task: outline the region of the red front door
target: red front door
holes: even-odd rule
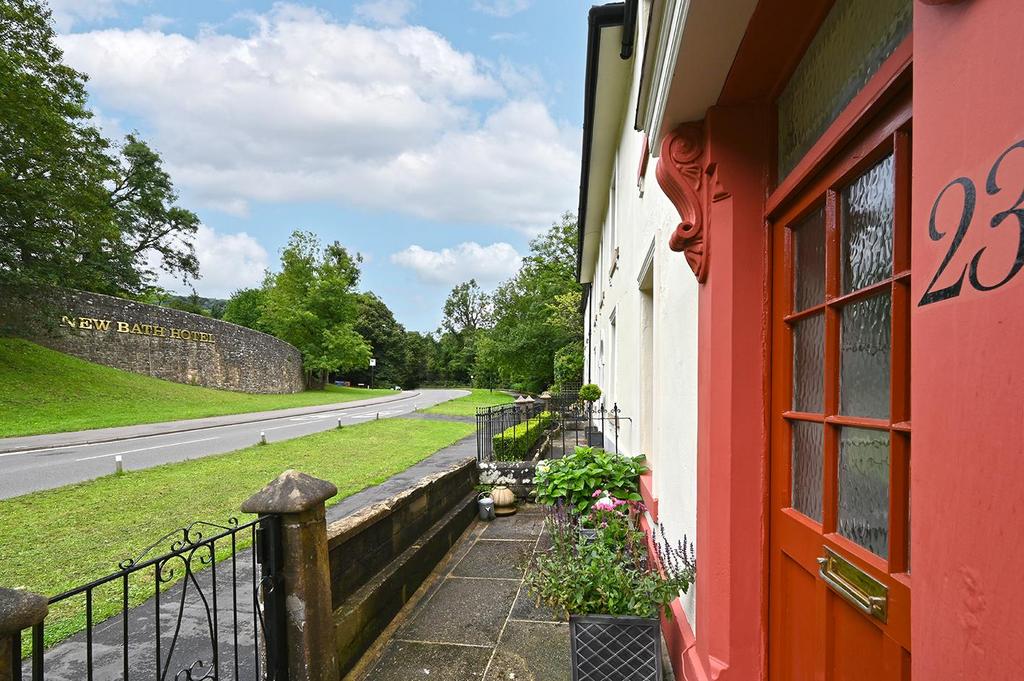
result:
[[[897,99],[823,170],[784,203],[771,222],[773,244],[770,522],[769,667],[771,681],[840,680],[881,681],[910,679],[910,558],[908,549],[910,440],[909,367],[910,266],[909,209],[911,123],[909,95]]]

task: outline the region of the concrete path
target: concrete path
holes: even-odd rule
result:
[[[360,681],[407,681],[413,678],[433,681],[465,681],[473,678],[488,681],[524,680],[537,681],[570,681],[568,626],[547,609],[535,607],[522,578],[534,552],[547,549],[543,532],[544,514],[538,506],[525,506],[515,515],[486,523],[476,522],[450,554],[449,560],[418,602],[412,603],[398,616],[404,620],[379,650],[377,660],[363,660],[363,671],[349,676]]]
[[[128,611],[129,642],[128,655],[129,679],[153,679],[158,659],[168,680],[190,678],[179,670],[195,665],[191,678],[199,679],[212,669],[214,648],[210,631],[217,632],[217,678],[222,680],[257,681],[255,635],[258,622],[253,615],[253,574],[259,570],[253,559],[253,551],[246,549],[208,569],[196,572],[194,582],[180,582],[160,596],[159,618],[155,598]],[[469,458],[475,458],[475,436],[470,436],[449,447],[443,449],[384,482],[347,497],[327,510],[327,522],[331,523],[365,507],[387,499],[420,479],[449,468]],[[111,681],[124,679],[124,618],[121,614],[94,627],[92,641],[94,681]],[[44,668],[46,681],[80,681],[87,678],[88,639],[84,631],[46,651]],[[217,607],[215,627],[212,612],[203,602],[212,603],[215,590]],[[156,646],[158,621],[160,630],[161,651],[158,658]],[[167,569],[184,570],[181,561],[173,561]],[[77,608],[84,608],[84,596],[73,602]],[[24,678],[31,678],[27,661],[24,667]],[[198,554],[193,561],[195,568],[200,567]],[[151,539],[140,537],[140,547]],[[174,633],[181,622],[176,641]],[[211,588],[215,576],[217,589]]]
[[[469,393],[463,390],[423,390],[389,397],[309,407],[134,426],[25,437],[0,439],[0,499],[90,479],[114,472],[115,456],[122,455],[125,470],[134,470],[236,450],[256,443],[262,431],[270,442],[284,440],[330,429],[341,423],[349,425],[372,419],[402,416]]]

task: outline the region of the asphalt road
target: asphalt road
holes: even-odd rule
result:
[[[323,405],[309,409],[307,413],[295,413],[303,410],[289,410],[289,415],[268,415],[260,420],[184,431],[142,435],[104,442],[89,442],[91,431],[32,438],[40,446],[16,451],[0,451],[0,499],[88,480],[115,472],[115,456],[122,455],[124,470],[139,470],[166,463],[182,461],[236,450],[255,444],[263,431],[269,442],[281,441],[334,428],[339,423],[350,425],[378,418],[398,417],[468,393],[461,390],[422,390],[386,403],[364,404],[357,402],[339,403],[338,408],[323,411]],[[168,424],[159,424],[140,430],[157,429]],[[71,444],[61,444],[69,440],[81,440]]]

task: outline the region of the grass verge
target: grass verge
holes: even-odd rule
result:
[[[329,386],[325,389],[286,395],[258,395],[211,389],[174,383],[87,362],[20,339],[0,338],[0,437],[18,436],[150,423],[296,407],[323,405],[394,394],[392,390],[372,390]]]
[[[453,399],[423,410],[424,413],[428,413],[455,416],[475,416],[477,408],[509,403],[513,402],[514,398],[507,393],[485,389],[471,389],[470,395]]]
[[[233,515],[243,522],[252,517],[237,512],[242,502],[285,469],[292,468],[333,482],[340,491],[327,505],[380,482],[473,432],[470,424],[416,419],[386,419],[209,457],[117,475],[0,501],[0,562],[4,587],[24,587],[42,594],[55,595],[116,571],[119,561],[136,556],[145,547],[169,531],[202,520],[222,524]],[[53,606],[45,624],[47,646],[85,628],[84,606],[78,597]],[[96,623],[121,611],[119,582],[94,595],[94,615]],[[129,597],[130,606],[142,603],[154,594],[153,573],[146,570],[132,574]],[[240,548],[250,543],[244,532],[238,535]]]

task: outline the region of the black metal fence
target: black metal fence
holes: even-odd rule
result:
[[[242,524],[233,518],[225,525],[198,522],[165,535],[134,558],[123,561],[113,573],[50,598],[50,614],[44,622],[23,633],[22,650],[13,649],[15,681],[97,681],[143,679],[162,681],[199,681],[214,679],[287,681],[283,591],[280,581],[282,554],[278,516],[264,516]],[[66,637],[67,630],[79,632]],[[30,651],[28,662],[21,659]]]
[[[563,391],[554,394],[520,399],[515,403],[477,409],[477,458],[480,463],[498,460],[527,460],[541,454],[548,458],[558,458],[580,446],[593,446],[611,448],[618,453],[619,433],[623,423],[632,419],[622,415],[617,405],[607,407],[602,403],[597,404],[580,401],[578,391]]]

